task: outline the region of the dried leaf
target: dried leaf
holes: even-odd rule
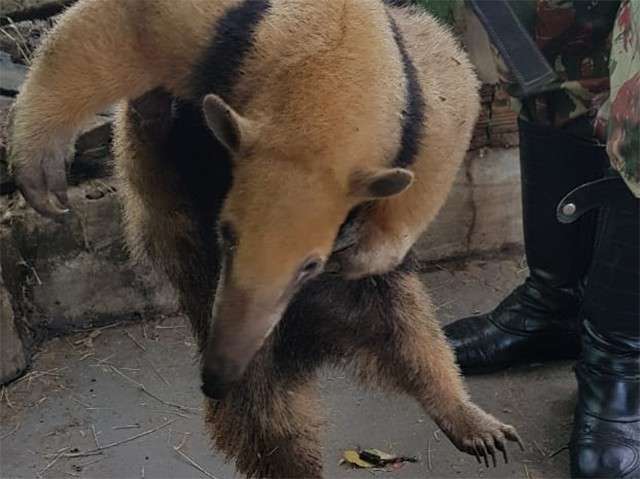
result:
[[[376,449],[365,449],[359,453],[360,457],[366,461],[374,464],[377,466],[384,466],[390,463],[398,462],[399,457]]]
[[[347,450],[343,452],[343,463],[347,463],[351,465],[359,468],[363,468],[367,469],[375,467],[374,465],[366,461],[361,458],[359,452],[352,450]]]
[[[399,469],[405,462],[417,462],[416,458],[410,457],[398,456],[381,451],[377,449],[368,449],[360,451],[350,450],[344,451],[343,458],[339,464],[347,463],[354,467],[369,469],[374,468],[384,468]]]

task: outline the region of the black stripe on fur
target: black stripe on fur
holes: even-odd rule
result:
[[[423,133],[423,129],[425,109],[425,103],[422,90],[418,81],[417,71],[408,53],[401,33],[394,19],[390,17],[390,25],[401,56],[406,82],[406,103],[403,110],[402,131],[400,148],[393,162],[393,166],[398,167],[406,167],[411,165],[415,160]]]
[[[227,102],[236,82],[243,62],[253,45],[255,32],[258,26],[271,9],[271,0],[245,0],[237,6],[228,10],[218,23],[216,27],[216,33],[210,46],[201,60],[197,63],[192,76],[193,92],[196,99],[210,93],[215,93]]]

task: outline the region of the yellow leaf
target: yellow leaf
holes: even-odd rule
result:
[[[348,463],[354,466],[361,468],[372,468],[375,466],[368,462],[361,459],[358,452],[354,450],[347,450],[343,452],[343,459]]]

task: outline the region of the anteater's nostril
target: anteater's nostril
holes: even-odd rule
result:
[[[217,400],[222,400],[225,396],[229,389],[220,384],[203,383],[201,387],[202,393],[210,399]]]

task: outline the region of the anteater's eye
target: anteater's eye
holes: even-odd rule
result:
[[[224,247],[229,249],[233,249],[237,246],[238,242],[237,233],[236,235],[235,230],[230,222],[225,222],[220,225],[220,236]]]
[[[320,258],[316,256],[312,256],[305,261],[302,265],[299,270],[298,277],[299,282],[305,281],[314,277],[321,273],[323,269],[324,265],[324,261]]]

